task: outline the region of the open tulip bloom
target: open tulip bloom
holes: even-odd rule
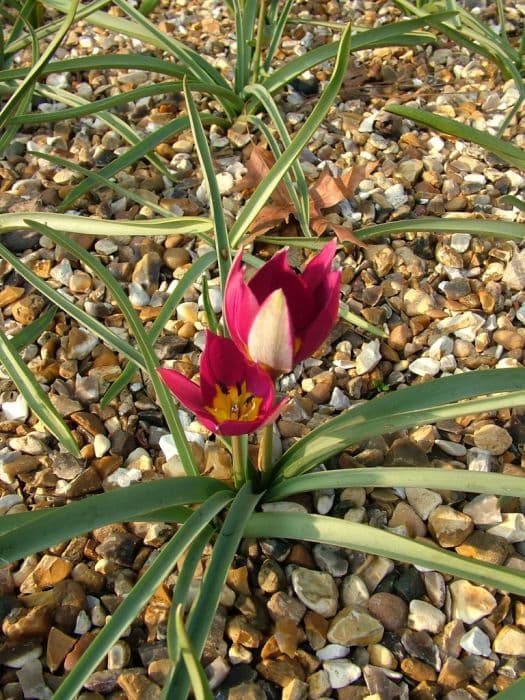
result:
[[[225,436],[248,434],[268,423],[274,422],[287,399],[275,404],[275,391],[272,379],[257,365],[247,360],[230,339],[218,336],[208,331],[206,335],[206,344],[200,363],[200,386],[174,369],[158,369],[161,378],[180,403],[190,410],[204,426],[213,432]]]
[[[309,262],[301,274],[296,273],[288,264],[286,248],[279,252],[268,262],[258,270],[248,283],[245,282],[242,264],[242,250],[238,253],[232,265],[225,288],[224,315],[232,339],[250,360],[259,364],[274,377],[282,373],[290,372],[297,363],[311,355],[322,343],[334,325],[338,314],[341,271],[332,271],[331,268],[336,249],[335,240],[326,245],[322,251]]]

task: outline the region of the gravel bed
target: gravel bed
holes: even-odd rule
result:
[[[203,657],[217,700],[404,699],[483,700],[512,685],[525,669],[525,604],[515,596],[447,576],[353,551],[276,539],[244,542],[229,576]],[[384,340],[341,321],[317,353],[280,380],[280,389],[293,397],[276,425],[275,455],[328,418],[380,394],[459,372],[525,365],[525,249],[513,242],[479,238],[463,233],[443,235],[404,233],[339,252],[343,300],[351,310],[386,332]],[[484,217],[523,222],[523,214],[498,200],[502,194],[524,195],[525,176],[477,146],[435,134],[381,110],[389,101],[417,105],[494,134],[517,97],[516,89],[486,61],[442,40],[437,46],[367,50],[354,55],[339,99],[300,160],[310,182],[327,171],[336,178],[356,164],[369,166],[353,195],[324,212],[332,224],[349,228],[428,215],[479,218],[481,231]],[[81,449],[81,460],[64,452],[42,428],[5,374],[0,380],[0,515],[48,506],[138,482],[183,474],[148,379],[138,374],[112,405],[102,409],[99,398],[122,371],[123,359],[59,311],[53,325],[21,354],[61,415],[68,419]],[[129,523],[106,526],[0,570],[0,699],[48,698],[172,532],[171,524]],[[468,557],[525,571],[525,519],[519,499],[415,488],[348,488],[318,492],[262,509],[317,512],[432,542]],[[416,428],[351,446],[320,469],[414,465],[524,475],[525,411],[505,409]],[[0,212],[54,211],[80,178],[32,153],[53,153],[84,166],[104,166],[126,150],[123,140],[95,117],[20,130],[0,164]],[[146,326],[155,319],[174,284],[209,247],[197,239],[178,235],[154,238],[99,238],[77,235],[76,239],[95,254],[121,283]],[[168,671],[166,624],[176,569],[84,687],[83,700],[157,698]],[[35,273],[119,335],[129,338],[123,315],[99,280],[41,234],[14,232],[1,238]],[[118,183],[177,214],[208,215],[207,195],[189,131],[157,147],[157,154],[177,177],[172,183],[143,161],[116,174]],[[162,27],[198,50],[226,74],[231,73],[232,24],[220,3],[178,0],[163,7]],[[199,282],[191,286],[155,347],[164,365],[196,373],[206,325]],[[210,138],[228,221],[232,223],[249,193],[242,183],[254,137],[237,124],[225,133],[212,126]],[[13,335],[40,315],[46,304],[5,262],[0,262],[0,319],[4,332]],[[49,75],[45,81],[88,99],[109,96],[158,79],[146,71]],[[298,2],[302,15],[372,26],[391,21],[400,14],[389,2],[331,2]],[[186,411],[180,412],[201,473],[226,481],[231,475],[230,457]],[[104,189],[90,191],[75,203],[74,213],[116,219],[141,219],[155,217],[153,210]],[[181,97],[174,95],[127,104],[118,114],[146,135],[181,112]],[[80,23],[68,36],[58,58],[126,50],[128,40]],[[300,86],[283,94],[278,103],[292,134],[299,127],[317,99]],[[327,41],[331,32],[323,27],[294,27],[284,38],[281,61]],[[518,34],[525,6],[509,2],[508,32]],[[508,130],[508,138],[523,148],[522,110]],[[219,281],[215,270],[209,281],[212,306],[220,311]],[[305,78],[320,87],[330,74],[329,63]],[[265,260],[278,248],[257,242],[254,251]],[[293,265],[303,266],[306,252],[294,248],[289,254]],[[200,112],[217,108],[212,99],[197,94]],[[477,2],[482,18],[494,22],[494,9]],[[132,40],[135,53],[145,50],[140,41]],[[197,591],[206,557],[193,585]],[[42,100],[40,110],[55,108]]]

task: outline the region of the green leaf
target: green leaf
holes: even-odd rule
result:
[[[271,487],[265,495],[265,500],[273,501],[284,500],[295,494],[319,489],[357,487],[372,488],[395,487],[415,487],[442,490],[453,490],[476,493],[494,494],[525,498],[525,480],[521,477],[492,473],[487,473],[458,469],[444,469],[416,465],[409,467],[374,467],[330,470],[305,474],[287,479]]]
[[[151,326],[147,331],[148,342],[153,346],[158,337],[188,289],[215,260],[215,251],[210,251],[194,261],[165,302],[159,314]],[[101,406],[106,407],[128,384],[137,370],[137,367],[131,362],[127,363],[118,379],[112,384],[101,400]]]
[[[165,578],[169,575],[182,553],[208,526],[209,521],[227,505],[232,496],[226,492],[214,494],[198,509],[163,548],[159,552],[152,563],[113,613],[110,620],[103,627],[62,682],[54,696],[54,700],[71,700],[82,688],[88,677],[97,667],[111,648],[137,616]],[[184,658],[187,663],[189,650],[185,647],[186,653]]]
[[[0,234],[15,230],[30,230],[31,226],[27,223],[28,219],[51,227],[59,231],[70,233],[80,233],[95,236],[107,237],[116,236],[152,236],[181,234],[182,235],[194,235],[211,230],[213,225],[209,219],[198,217],[176,217],[152,220],[128,221],[111,221],[65,214],[58,214],[47,212],[0,213]]]
[[[46,160],[59,166],[70,170],[92,180],[98,185],[111,189],[121,196],[136,202],[142,206],[145,206],[164,217],[173,218],[173,213],[167,209],[144,197],[132,190],[129,190],[110,179],[105,178],[96,172],[92,172],[73,161],[69,161],[54,155],[35,151],[32,151],[32,156]]]
[[[87,116],[91,116],[105,110],[113,109],[124,104],[133,103],[146,96],[164,94],[178,93],[182,91],[182,81],[165,81],[150,85],[146,85],[126,92],[93,101],[82,101],[80,105],[52,112],[17,115],[10,120],[13,124],[44,124]],[[224,88],[196,81],[189,81],[189,86],[191,90],[206,92],[216,95],[228,96],[236,105],[241,110],[243,103],[234,93]],[[143,60],[136,63],[144,71]],[[119,55],[110,55],[108,59],[115,58]],[[57,93],[57,98],[63,95]]]
[[[9,262],[13,268],[39,292],[57,306],[66,312],[80,324],[100,338],[107,344],[141,367],[144,367],[143,358],[137,350],[119,336],[115,334],[99,321],[88,314],[76,304],[54,289],[34,273],[25,265],[9,250],[0,243],[0,256]]]
[[[232,491],[221,482],[207,477],[200,476],[168,478],[137,484],[88,497],[61,507],[41,509],[30,512],[3,516],[0,520],[0,550],[2,558],[9,563],[16,561],[36,552],[41,551],[89,531],[111,523],[137,521],[149,511],[155,512],[162,508],[171,508],[184,504],[201,503],[214,494],[219,493],[231,498]],[[16,527],[11,526],[12,518]]]
[[[49,432],[57,438],[67,450],[77,457],[81,455],[77,444],[67,425],[33,375],[18,354],[16,349],[4,333],[0,331],[0,362],[7,373],[18,389],[33,412],[40,420]]]
[[[225,518],[224,523],[217,538],[210,561],[207,567],[199,593],[188,618],[187,631],[195,650],[196,655],[200,657],[212,623],[228,572],[244,532],[247,522],[260,499],[262,494],[254,494],[252,484],[249,482],[244,484],[236,495]],[[186,699],[189,691],[189,679],[182,666],[179,662],[170,684],[165,686],[164,693],[166,698]]]
[[[309,225],[309,193],[307,181],[300,163],[296,159],[291,167],[297,186],[297,196],[294,188],[288,188],[289,193],[296,206],[298,217],[302,225],[303,232],[306,236],[310,236]],[[284,147],[289,147],[291,143],[291,139],[287,130],[283,119],[273,98],[263,85],[250,85],[245,88],[245,93],[256,97],[263,106],[274,125]],[[279,157],[277,153],[274,152],[275,159]]]
[[[458,138],[475,143],[482,146],[490,152],[513,166],[525,171],[525,151],[503,140],[484,131],[479,130],[452,119],[415,108],[402,105],[387,105],[384,110]]]
[[[471,372],[433,380],[382,396],[363,403],[320,426],[292,446],[277,463],[274,471],[280,473],[280,478],[289,478],[303,473],[349,446],[371,437],[393,432],[413,426],[488,410],[525,405],[525,368],[501,369]]]
[[[525,689],[525,678],[521,678],[521,679],[517,681],[511,686],[493,696],[493,700],[520,700],[524,697]]]
[[[231,253],[227,227],[222,205],[222,201],[207,140],[205,135],[200,116],[191,94],[189,87],[185,83],[184,93],[189,120],[200,164],[209,195],[211,217],[214,223],[215,237],[215,246],[222,289],[224,289],[231,264]]]
[[[59,28],[53,38],[40,58],[31,68],[22,82],[15,90],[0,112],[0,129],[4,127],[9,119],[16,110],[20,102],[37,79],[42,71],[43,67],[49,62],[69,29],[74,20],[79,0],[70,0],[66,14]]]
[[[244,530],[244,537],[274,537],[324,543],[333,546],[347,548],[409,563],[435,571],[435,570],[520,595],[525,595],[525,574],[518,571],[484,563],[446,551],[437,547],[407,538],[367,525],[359,524],[328,516],[297,513],[272,513],[254,513]]]
[[[188,673],[192,689],[197,700],[213,700],[213,696],[205,673],[198,659],[193,646],[184,626],[182,611],[182,606],[180,603],[176,609],[176,630],[178,638],[180,652]]]
[[[206,314],[207,324],[210,330],[215,334],[219,334],[219,324],[214,311],[210,302],[207,278],[203,275],[201,283],[205,314]]]
[[[471,233],[472,235],[511,239],[521,241],[525,236],[525,226],[520,223],[471,218],[466,219],[455,216],[446,216],[442,218],[425,217],[385,223],[365,227],[353,232],[362,241],[367,241],[375,237],[410,231],[425,232],[448,233],[458,232]]]
[[[51,304],[40,316],[28,325],[23,327],[21,331],[11,338],[9,340],[12,347],[19,352],[32,343],[46,330],[53,320],[57,310],[57,306]]]
[[[351,51],[394,45],[403,46],[406,41],[410,41],[410,33],[429,24],[426,17],[395,22],[376,28],[363,31],[353,30],[351,41]],[[263,81],[264,86],[272,94],[281,89],[302,73],[333,58],[339,49],[340,41],[329,43],[315,48],[287,62],[281,67],[276,70]],[[452,13],[442,13],[434,17],[443,18],[449,18]],[[424,36],[419,35],[417,40],[424,44]],[[432,35],[428,35],[429,40],[435,39]]]
[[[124,316],[137,343],[152,384],[169,429],[172,435],[183,467],[187,475],[199,476],[199,472],[184,432],[175,403],[157,371],[159,363],[142,323],[117,279],[109,272],[101,261],[87,251],[75,241],[44,225],[34,221],[28,221],[34,228],[51,239],[65,250],[73,254],[95,273],[103,282],[112,295]]]
[[[144,137],[141,142],[133,146],[123,154],[107,165],[100,169],[99,174],[105,178],[111,177],[123,169],[131,165],[155,148],[158,144],[170,139],[176,134],[185,129],[189,128],[189,121],[187,116],[182,116],[172,120],[152,133]],[[68,195],[62,204],[60,209],[64,210],[71,206],[73,202],[92,188],[92,183],[91,179],[86,179],[74,188]],[[224,120],[219,119],[211,115],[202,115],[203,122],[216,124],[220,123],[225,126]]]
[[[177,636],[175,622],[175,613],[178,606],[186,604],[189,590],[194,579],[195,570],[202,560],[203,551],[210,538],[213,533],[213,529],[208,526],[192,544],[186,553],[183,564],[181,568],[172,592],[172,602],[168,619],[167,632],[167,641],[169,658],[175,663],[178,659],[178,651]]]
[[[499,198],[500,203],[508,204],[519,209],[520,211],[525,212],[525,201],[513,195],[505,195]]]
[[[272,28],[270,43],[266,53],[266,58],[264,62],[264,71],[269,72],[275,54],[278,48],[291,10],[293,6],[293,0],[285,0],[284,5],[280,9],[277,21]]]
[[[338,45],[338,51],[333,73],[327,86],[311,113],[288,147],[284,151],[280,159],[275,163],[256,189],[241,211],[230,231],[230,240],[233,247],[238,247],[244,235],[275,189],[285,174],[299,155],[323,120],[337,96],[346,70],[350,46],[350,27],[347,27]]]
[[[342,302],[339,307],[339,317],[348,323],[360,328],[370,334],[380,338],[385,338],[389,336],[384,330],[368,322],[363,318],[350,311]]]

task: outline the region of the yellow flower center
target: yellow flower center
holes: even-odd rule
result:
[[[212,402],[212,406],[205,406],[206,410],[214,417],[219,424],[229,420],[240,421],[254,421],[259,415],[260,407],[263,399],[247,391],[246,382],[243,382],[242,385],[238,384],[234,386],[216,385],[216,392]]]

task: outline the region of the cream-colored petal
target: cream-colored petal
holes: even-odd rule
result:
[[[293,367],[293,334],[290,315],[285,296],[282,289],[276,289],[262,304],[254,320],[248,336],[248,351],[252,360],[269,368],[283,372],[289,372]]]

